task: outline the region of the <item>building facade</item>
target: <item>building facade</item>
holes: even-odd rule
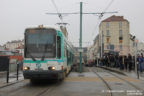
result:
[[[141,54],[141,52],[144,56],[144,43],[142,42],[138,42],[137,45],[137,54]]]
[[[112,52],[116,52],[120,54],[118,55],[128,55],[129,52],[130,54],[130,50],[129,43],[130,45],[129,33],[130,35],[129,28],[129,24],[128,20],[124,19],[124,17],[122,16],[116,16],[114,15],[102,21],[99,26],[99,43],[100,51],[99,51],[101,55],[101,56],[105,53]]]
[[[14,40],[10,42],[7,42],[5,45],[6,49],[7,48],[10,50],[14,50],[19,47],[23,45],[24,45],[24,40]]]

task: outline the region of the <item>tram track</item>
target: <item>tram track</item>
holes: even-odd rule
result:
[[[106,71],[110,74],[123,81],[131,86],[137,90],[139,90],[143,91],[143,95],[144,94],[144,90],[130,82],[122,78],[115,74],[114,74],[111,72],[107,70],[104,71]]]
[[[109,73],[111,75],[120,80],[121,80],[135,89],[135,90],[142,91],[142,94],[144,94],[144,90],[141,88],[135,85],[127,80],[126,80],[123,78],[122,78],[119,76],[109,71],[102,68],[99,69],[103,70],[105,70],[101,72],[104,72]],[[99,78],[99,75],[93,68],[92,71],[98,75]],[[100,78],[102,78],[101,75]],[[104,79],[104,81],[105,81],[105,80]]]
[[[52,86],[43,90],[36,95],[37,96],[45,96],[45,93],[50,92],[53,90],[55,89],[53,88],[55,88],[61,84],[63,82],[61,81],[57,81],[55,82],[57,83]],[[51,96],[50,94],[49,96]]]
[[[90,70],[96,74],[101,80],[105,85],[107,89],[108,90],[112,90],[112,89],[109,84],[108,84],[106,80],[104,80],[104,78],[99,75],[95,70],[91,69],[88,70]],[[109,94],[105,96],[113,96],[112,92],[109,92]]]
[[[50,88],[46,88],[46,89],[38,93],[36,96],[41,96],[47,92],[48,92],[48,90],[52,89]]]
[[[30,96],[47,96],[47,92],[49,95],[49,96],[53,96],[51,94],[52,90],[53,90],[62,83],[62,81],[48,82],[44,83],[42,82],[38,82],[34,84],[29,82],[29,79],[27,83],[27,80],[26,82],[22,82],[16,83],[12,85],[3,87],[4,88],[0,88],[0,96],[6,95],[11,96],[16,96],[18,94],[22,94],[19,96],[27,96],[25,95]]]

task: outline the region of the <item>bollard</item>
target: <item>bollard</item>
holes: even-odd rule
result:
[[[17,79],[18,81],[19,71],[19,63],[17,63]]]
[[[7,73],[7,77],[6,82],[9,83],[9,62],[8,64]]]

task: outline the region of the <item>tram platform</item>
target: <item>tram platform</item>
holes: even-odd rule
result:
[[[117,68],[113,68],[104,66],[100,66],[100,67],[105,69],[108,70],[109,70],[116,73],[130,77],[135,78],[137,78],[138,76],[138,75],[134,70],[130,71],[125,70],[121,70]],[[144,72],[140,73],[139,71],[139,77],[140,80],[144,80]]]
[[[11,72],[9,75],[9,83],[7,83],[7,78],[6,73],[7,75],[6,71],[2,71],[4,72],[0,72],[0,88],[5,87],[3,86],[7,86],[20,81],[24,79],[23,76],[22,71],[19,72],[19,77],[17,81],[17,79],[16,72]]]

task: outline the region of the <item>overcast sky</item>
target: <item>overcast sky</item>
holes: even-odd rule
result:
[[[28,27],[34,25],[38,25],[42,24],[47,25],[52,25],[62,21],[55,15],[47,15],[44,13],[51,12],[57,12],[51,0],[0,0],[0,45],[4,44],[8,41],[15,40],[23,39],[24,35],[24,29]],[[138,41],[144,41],[143,29],[144,31],[144,8],[143,3],[144,5],[144,0],[113,0],[111,6],[105,11],[108,12],[118,11],[118,13],[112,14],[106,14],[100,19],[102,20],[98,20],[98,17],[93,15],[83,15],[83,42],[92,42],[94,38],[98,33],[98,26],[96,29],[97,22],[99,22],[112,15],[122,16],[130,22],[130,33],[137,36],[136,37],[140,40]],[[61,12],[79,12],[80,6],[79,1],[85,2],[83,4],[83,12],[100,12],[104,11],[104,10],[112,0],[56,0],[54,1],[60,13]],[[65,22],[71,24],[67,26],[69,35],[69,40],[72,42],[76,42],[73,44],[78,44],[79,38],[79,15],[70,15],[63,17]],[[83,43],[83,46],[89,46],[90,44],[86,43]]]

